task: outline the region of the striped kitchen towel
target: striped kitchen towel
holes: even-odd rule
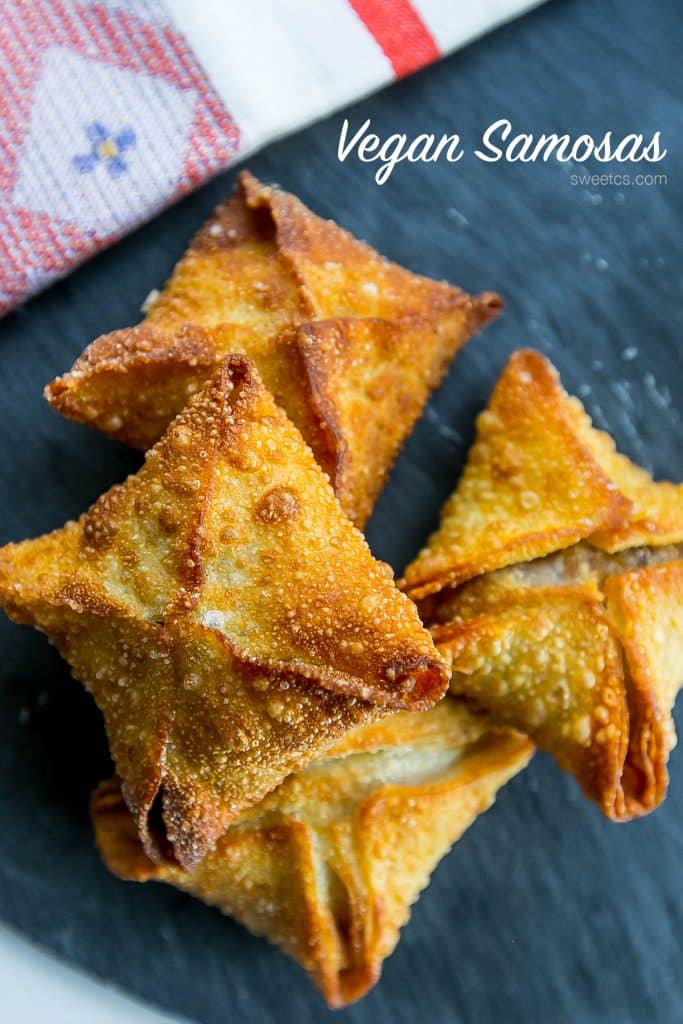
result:
[[[78,0],[3,0],[0,26],[0,316],[241,157],[268,142],[433,61],[495,25],[529,8],[536,0],[305,0]]]

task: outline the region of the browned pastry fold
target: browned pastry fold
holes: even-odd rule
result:
[[[156,865],[146,856],[116,781],[102,784],[93,797],[92,810],[97,842],[108,867],[122,879],[166,881],[220,908],[258,934],[264,934],[304,966],[332,1008],[345,1005],[363,996],[378,980],[383,960],[392,952],[411,908],[436,864],[463,832],[493,801],[497,789],[527,763],[533,749],[528,740],[509,730],[490,731],[487,721],[448,698],[427,712],[397,714],[350,732],[337,745],[282,784],[229,828],[206,858],[189,874],[172,865]]]
[[[265,187],[244,171],[232,198],[220,206],[196,237],[141,325],[104,335],[87,348],[69,373],[48,385],[45,396],[62,413],[142,449],[154,443],[187,400],[228,354],[242,352],[254,361],[264,381],[304,435],[331,480],[343,507],[359,528],[366,521],[387,474],[431,391],[438,385],[452,357],[471,335],[500,312],[501,300],[490,292],[474,298],[447,284],[423,278],[388,261],[335,224],[315,216],[298,199],[278,189]]]
[[[551,751],[611,819],[623,820],[651,811],[664,797],[668,780],[666,764],[676,737],[670,712],[683,677],[683,486],[657,482],[616,451],[610,436],[594,429],[582,405],[563,391],[555,369],[538,353],[523,350],[512,357],[496,386],[488,409],[479,417],[477,435],[458,488],[444,507],[441,526],[405,573],[404,588],[419,601],[422,614],[452,668],[451,691],[474,699],[498,720],[528,733],[541,748]]]
[[[125,797],[152,857],[173,857],[184,867],[192,867],[239,814],[348,730],[393,709],[424,709],[439,699],[447,684],[446,672],[412,603],[395,588],[390,568],[374,560],[363,538],[344,514],[311,452],[244,356],[231,357],[175,420],[137,474],[104,494],[82,518],[49,535],[0,549],[0,601],[12,619],[39,627],[54,642],[101,708]]]

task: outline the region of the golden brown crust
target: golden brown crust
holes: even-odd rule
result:
[[[621,821],[650,811],[664,799],[667,783],[666,764],[675,736],[670,712],[683,677],[680,661],[661,652],[678,650],[683,589],[679,567],[683,551],[683,486],[657,482],[619,453],[610,437],[594,428],[581,403],[565,393],[551,364],[538,353],[523,351],[513,354],[478,425],[477,437],[459,486],[444,507],[441,526],[405,573],[404,589],[418,600],[423,621],[432,623],[434,638],[453,669],[451,690],[474,699],[496,719],[526,732],[578,779],[586,793],[612,818]]]
[[[333,222],[313,215],[296,197],[275,187],[264,186],[248,172],[243,172],[239,179],[247,205],[253,210],[266,214],[273,224],[276,243],[285,263],[290,267],[302,290],[308,309],[313,310],[317,319],[353,316],[394,320],[401,317],[428,317],[468,296],[454,286],[418,275],[388,260]],[[483,308],[490,307],[491,314],[500,309],[501,301],[498,296],[487,293],[481,297]]]
[[[604,583],[608,613],[623,650],[631,721],[629,753],[625,770],[629,774],[625,816],[632,816],[640,806],[649,810],[663,799],[668,781],[666,766],[669,754],[677,741],[671,712],[679,689],[683,682],[683,561],[679,560],[643,568],[615,576]]]
[[[340,503],[355,524],[365,524],[401,447],[421,413],[428,396],[440,382],[457,348],[472,334],[482,309],[477,299],[459,299],[434,318],[415,317],[394,321],[376,319],[330,320],[302,325],[297,332],[297,343],[305,376],[307,407],[314,413],[315,425],[312,431],[284,397],[282,404],[300,428],[322,466],[328,471]]]
[[[225,323],[262,328],[271,333],[288,324],[310,319],[318,315],[302,288],[289,262],[282,258],[274,218],[264,203],[257,209],[247,200],[246,183],[252,176],[241,174],[234,195],[217,208],[195,237],[164,288],[147,313],[147,322],[173,329],[189,323],[210,328]]]
[[[0,600],[13,619],[38,626],[54,641],[102,708],[117,771],[147,847],[157,857],[167,852],[149,823],[159,808],[175,858],[186,867],[195,863],[245,806],[256,802],[286,775],[355,726],[367,722],[387,708],[426,708],[439,698],[447,684],[444,668],[410,601],[396,590],[390,569],[373,559],[365,542],[343,513],[312,454],[245,358],[233,356],[176,419],[138,473],[105,494],[79,522],[38,540],[5,547],[0,553]]]
[[[176,330],[170,345],[168,332],[164,328],[146,322],[135,327],[114,331],[97,339],[85,350],[69,373],[54,380],[47,388],[45,394],[51,405],[65,416],[89,424],[118,440],[144,450],[162,435],[171,420],[187,403],[192,394],[216,371],[217,355],[204,329],[188,324]],[[224,355],[240,351],[240,345],[234,344]]]
[[[477,435],[458,487],[443,508],[440,526],[406,571],[401,585],[416,601],[505,565],[532,560],[588,538],[594,547],[613,552],[644,544],[661,546],[683,541],[683,485],[654,481],[648,473],[617,452],[610,436],[595,429],[580,402],[563,391],[556,369],[539,352],[521,350],[513,354],[499,380],[486,410],[479,417]]]
[[[563,587],[510,595],[479,613],[433,629],[435,640],[452,661],[452,692],[472,698],[493,715],[495,720],[524,730],[540,748],[552,752],[561,765],[577,777],[587,795],[599,802],[607,814],[618,803],[628,740],[628,712],[620,653],[608,629],[605,611],[590,589]]]
[[[170,865],[156,865],[146,858],[115,782],[103,784],[93,798],[92,811],[98,845],[109,868],[120,877],[140,881],[151,878],[174,884],[229,913],[259,935],[263,933],[301,963],[321,989],[330,1007],[343,1006],[363,996],[379,977],[383,960],[392,952],[409,911],[439,859],[493,799],[497,788],[527,763],[533,749],[527,740],[508,730],[489,731],[486,721],[449,698],[426,713],[394,715],[349,733],[342,744],[290,778],[225,832],[211,854],[189,875]]]
[[[575,413],[552,365],[537,352],[522,350],[513,354],[495,388],[488,407],[477,419],[477,435],[457,489],[443,507],[440,526],[406,571],[402,586],[416,600],[505,565],[525,561],[568,546],[601,529],[617,527],[626,521],[630,505],[592,456],[575,428]]]
[[[490,292],[473,299],[457,288],[410,273],[386,260],[333,223],[316,217],[291,195],[261,185],[245,171],[232,198],[221,206],[198,234],[141,325],[98,338],[65,374],[46,388],[47,400],[64,415],[98,428],[113,437],[143,449],[154,443],[188,399],[229,353],[244,353],[254,361],[263,379],[297,425],[332,480],[343,506],[356,524],[362,527],[391,465],[432,389],[438,384],[449,361],[474,332],[500,312],[501,300]],[[382,444],[368,444],[371,429]]]
[[[590,543],[609,552],[617,552],[641,545],[660,546],[683,542],[683,485],[665,481],[655,482],[647,471],[631,462],[627,457],[617,451],[613,439],[606,433],[591,427],[588,417],[584,414],[581,418],[583,436],[598,462],[620,491],[632,503],[627,522],[620,527],[604,530],[592,535]]]
[[[576,776],[586,794],[613,820],[626,820],[649,812],[664,800],[668,779],[665,765],[676,738],[671,713],[677,690],[683,681],[683,564],[676,556],[676,549],[636,549],[624,555],[607,556],[584,544],[549,557],[484,576],[456,590],[435,607],[439,622],[432,627],[433,636],[452,670],[451,691],[474,700],[496,720],[528,733],[539,747],[553,753],[561,766]]]

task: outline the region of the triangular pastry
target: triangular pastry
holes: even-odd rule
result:
[[[670,712],[683,677],[683,486],[657,482],[616,451],[611,437],[594,429],[582,405],[563,391],[554,368],[539,353],[523,351],[512,356],[495,389],[488,409],[479,417],[477,435],[459,486],[445,506],[440,527],[405,573],[404,588],[419,601],[423,620],[432,624],[435,641],[452,666],[451,691],[473,698],[499,721],[527,732],[541,748],[551,751],[609,816],[619,821],[647,812],[662,802],[667,786],[666,762],[676,738]]]
[[[447,684],[444,668],[410,601],[395,588],[390,569],[373,558],[363,538],[344,515],[311,452],[244,356],[228,359],[149,453],[140,471],[106,493],[82,518],[49,535],[0,549],[0,602],[14,620],[39,627],[55,643],[102,709],[116,768],[147,849],[155,857],[174,857],[184,868],[195,864],[235,817],[348,730],[392,709],[425,709],[439,698]]]
[[[509,730],[490,731],[487,721],[449,697],[427,712],[397,714],[353,731],[306,768],[292,776],[236,822],[191,874],[171,865],[156,865],[146,857],[116,781],[101,785],[91,802],[97,842],[108,867],[122,879],[166,881],[220,908],[258,934],[264,934],[303,965],[333,1008],[359,999],[378,979],[383,961],[395,948],[400,930],[435,865],[477,816],[490,806],[498,788],[527,763],[533,749],[528,740]]]
[[[315,216],[294,197],[276,188],[266,188],[244,171],[232,198],[220,206],[196,237],[141,325],[102,336],[86,349],[69,373],[48,385],[45,396],[61,413],[142,449],[154,443],[187,400],[225,357],[239,351],[254,361],[265,383],[301,431],[330,477],[345,510],[359,527],[364,524],[385,478],[431,391],[438,385],[452,357],[467,339],[501,310],[500,298],[488,292],[474,299],[457,288],[419,276],[391,263],[330,221]]]
[[[556,371],[544,357],[534,351],[518,351],[511,357],[494,390],[487,408],[477,418],[477,433],[457,489],[443,506],[439,527],[405,572],[405,589],[415,600],[462,583],[484,572],[541,556],[572,544],[596,532],[622,526],[627,521],[630,505],[587,447],[578,426],[579,413],[560,384]]]

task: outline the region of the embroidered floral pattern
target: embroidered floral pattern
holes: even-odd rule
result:
[[[81,173],[87,173],[92,171],[100,164],[104,164],[111,178],[117,178],[126,172],[128,166],[122,155],[136,144],[136,135],[132,128],[126,127],[116,133],[112,133],[100,122],[94,122],[86,126],[85,133],[91,147],[89,152],[85,154],[79,154],[73,157],[73,165]]]

